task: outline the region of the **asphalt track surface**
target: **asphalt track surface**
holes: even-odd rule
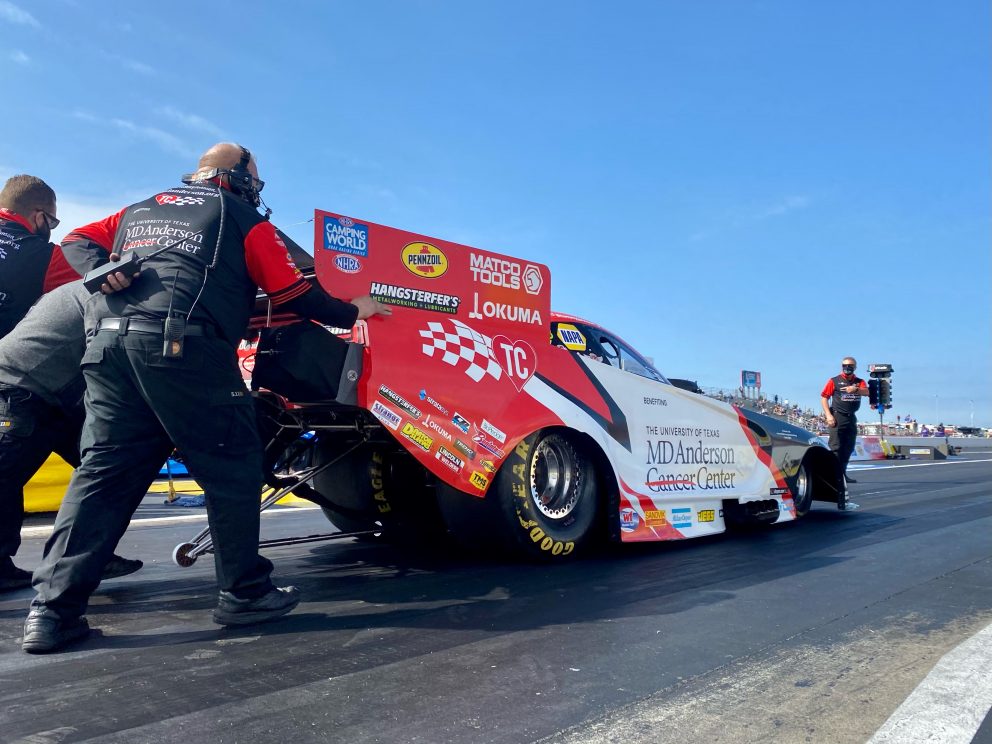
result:
[[[305,600],[293,614],[276,623],[237,630],[220,629],[209,620],[215,596],[210,556],[183,570],[170,563],[171,549],[203,526],[203,510],[161,506],[161,496],[148,497],[117,552],[147,561],[142,572],[102,584],[87,613],[95,634],[62,654],[29,657],[18,648],[30,590],[0,595],[0,741],[7,742],[622,742],[832,742],[900,741],[883,736],[891,716],[913,702],[938,670],[961,670],[960,655],[986,637],[992,611],[992,452],[925,465],[859,469],[851,495],[862,509],[847,514],[821,503],[800,523],[691,541],[614,548],[592,558],[562,566],[536,566],[471,558],[443,546],[422,553],[353,539],[270,549],[280,582],[300,585]],[[279,508],[263,516],[263,537],[327,531],[320,510]],[[992,741],[987,704],[970,727],[938,721],[936,741]],[[29,569],[38,561],[50,517],[29,519],[18,561]],[[951,716],[981,704],[936,682],[937,694],[952,697]],[[973,672],[957,674],[969,690],[982,690]],[[924,728],[909,728],[904,741],[919,740]]]

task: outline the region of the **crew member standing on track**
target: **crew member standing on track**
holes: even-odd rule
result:
[[[79,441],[83,420],[84,381],[79,366],[86,344],[83,308],[91,293],[77,280],[46,293],[13,330],[0,340],[0,592],[31,586],[31,574],[13,564],[12,558],[20,547],[20,532],[24,511],[23,488],[54,450],[73,467],[79,466]],[[113,555],[103,568],[101,580],[127,575],[141,569],[142,562]]]
[[[855,446],[857,434],[857,423],[856,414],[861,402],[861,397],[869,395],[866,382],[855,375],[856,361],[853,357],[847,357],[842,360],[840,374],[828,380],[821,394],[821,402],[829,432],[829,446],[838,458],[847,483],[857,482],[846,474],[846,469]]]
[[[344,303],[309,283],[296,268],[272,225],[257,212],[262,186],[253,157],[242,146],[223,142],[207,150],[184,186],[172,188],[71,233],[64,241],[67,257],[80,272],[106,261],[108,252],[136,251],[139,257],[172,246],[143,264],[141,274],[126,291],[94,296],[87,308],[87,330],[96,331],[83,358],[86,418],[81,445],[82,463],[74,474],[34,581],[37,594],[25,623],[22,649],[35,654],[52,651],[89,634],[84,612],[101,570],[174,443],[183,453],[192,475],[204,489],[220,593],[213,621],[223,625],[241,625],[273,619],[291,611],[300,601],[296,587],[276,588],[270,578],[272,564],[258,553],[262,450],[256,429],[253,402],[246,390],[237,363],[236,348],[247,326],[259,285],[281,309],[344,329],[361,319],[391,311],[367,295]]]

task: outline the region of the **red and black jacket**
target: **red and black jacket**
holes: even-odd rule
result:
[[[29,222],[19,214],[0,207],[0,338],[12,330],[41,295],[61,285],[79,278],[79,274],[70,266],[58,245],[52,244],[35,233]]]
[[[87,316],[94,318],[125,317],[162,320],[171,312],[186,315],[188,322],[209,325],[230,344],[238,344],[247,326],[259,286],[267,293],[275,305],[290,303],[312,291],[312,286],[298,270],[274,227],[247,203],[227,190],[206,182],[171,188],[95,223],[73,230],[62,243],[69,262],[82,273],[107,262],[109,252],[123,254],[133,250],[143,257],[171,245],[164,252],[143,262],[140,275],[127,290],[100,297]],[[354,323],[358,308],[336,300],[334,319],[347,328]]]
[[[853,419],[860,406],[862,397],[859,392],[851,393],[841,392],[841,388],[856,384],[859,390],[867,387],[864,380],[854,375],[849,376],[837,375],[829,380],[821,394],[823,398],[831,398],[830,408],[836,418]]]

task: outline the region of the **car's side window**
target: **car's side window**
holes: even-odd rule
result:
[[[663,376],[634,351],[605,331],[582,323],[556,322],[551,325],[551,345],[563,346],[573,352],[648,379],[659,381],[665,381]]]

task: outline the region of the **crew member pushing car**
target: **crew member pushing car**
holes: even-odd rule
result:
[[[242,146],[223,142],[209,149],[184,183],[70,233],[63,243],[66,256],[80,273],[107,261],[108,253],[136,252],[139,257],[167,249],[143,263],[140,275],[127,290],[94,296],[87,308],[87,330],[95,332],[82,361],[86,385],[82,462],[74,474],[34,581],[37,594],[25,623],[23,649],[37,654],[52,651],[89,633],[83,614],[100,572],[173,444],[183,452],[192,475],[204,489],[220,594],[213,618],[220,625],[239,625],[273,619],[290,611],[300,600],[296,587],[275,587],[270,578],[272,564],[258,553],[262,449],[256,429],[252,402],[238,370],[236,348],[246,328],[259,285],[279,308],[344,329],[361,319],[391,311],[367,295],[346,303],[330,296],[301,276],[271,223],[257,212],[262,186],[253,156]]]
[[[83,420],[84,381],[79,365],[85,349],[84,304],[91,294],[79,280],[59,287],[44,295],[13,330],[0,340],[0,592],[31,586],[31,574],[13,564],[12,558],[19,548],[24,509],[23,488],[53,451],[74,467],[79,465],[79,441]],[[114,555],[102,569],[101,580],[123,576],[140,569],[143,562]]]
[[[829,379],[821,393],[821,402],[829,432],[829,446],[839,459],[847,483],[857,482],[846,474],[846,469],[855,446],[857,434],[857,423],[856,414],[861,402],[861,397],[869,395],[866,382],[855,375],[856,361],[853,357],[845,357],[841,364],[841,373]]]

